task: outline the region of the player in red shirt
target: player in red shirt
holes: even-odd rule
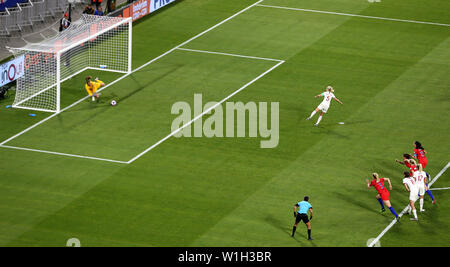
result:
[[[424,170],[427,164],[427,159],[426,155],[427,153],[424,149],[422,145],[419,141],[415,141],[414,144],[415,150],[414,148],[414,153],[413,157],[417,159],[419,163],[420,164],[421,164]],[[431,197],[432,201],[432,202],[434,205],[436,201],[433,195],[429,189],[425,191],[427,192],[427,194]],[[427,178],[430,179],[430,177],[428,173],[425,174],[427,174]]]
[[[368,178],[367,180],[366,178],[366,182],[369,189],[373,185],[378,193],[376,197],[382,208],[381,212],[385,212],[384,204],[385,204],[396,218],[397,219],[399,219],[399,216],[391,205],[389,198],[389,192],[386,188],[383,181],[387,181],[389,184],[389,189],[392,190],[392,186],[389,178],[379,178],[379,176],[376,172],[372,174],[373,180],[369,182]]]
[[[426,156],[427,152],[424,149],[419,141],[415,141],[414,144],[414,148],[415,146],[413,157],[418,160],[419,164],[422,164],[422,168],[425,169],[427,164],[427,160]]]
[[[413,160],[409,154],[403,154],[403,161],[401,161],[396,159],[396,162],[400,164],[404,165],[410,169],[410,176],[412,176],[414,172],[418,170],[417,165],[417,163]]]
[[[412,175],[415,171],[418,171],[418,166],[416,162],[414,161],[416,160],[411,159],[410,158],[409,163],[405,163],[405,165],[410,169],[410,173],[411,177]]]

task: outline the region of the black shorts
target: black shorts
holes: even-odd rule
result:
[[[302,214],[298,213],[296,217],[296,224],[297,224],[301,221],[303,221],[305,224],[309,222],[309,220],[307,214],[303,213]]]

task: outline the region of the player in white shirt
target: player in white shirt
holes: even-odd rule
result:
[[[334,93],[334,89],[330,86],[326,87],[326,91],[321,94],[315,96],[315,98],[322,96],[324,97],[322,102],[321,103],[311,114],[306,120],[310,120],[318,111],[322,111],[316,123],[315,124],[317,127],[321,120],[323,115],[326,113],[330,106],[332,98],[333,99],[334,99],[341,104],[343,104],[340,100],[335,97]]]
[[[418,219],[416,210],[414,204],[417,201],[418,197],[418,188],[415,180],[414,177],[410,177],[410,176],[409,172],[405,171],[404,173],[404,177],[403,182],[405,189],[410,193],[409,198],[410,205],[408,208],[408,214],[411,214],[411,209],[415,218],[411,218],[411,220],[417,221]]]
[[[425,191],[427,191],[427,187],[426,184],[427,180],[427,176],[425,172],[424,172],[421,164],[418,164],[418,171],[415,171],[413,174],[418,190],[418,192],[420,196],[420,212],[426,211],[423,209],[424,197]]]

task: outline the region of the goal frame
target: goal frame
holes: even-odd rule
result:
[[[68,46],[61,49],[55,52],[53,52],[30,48],[26,46],[21,48],[9,48],[10,52],[12,50],[16,57],[19,52],[27,53],[27,51],[47,53],[53,53],[56,58],[56,110],[50,109],[31,107],[21,106],[21,104],[55,87],[55,84],[52,85],[22,100],[17,103],[13,103],[11,107],[15,108],[24,109],[55,113],[61,113],[61,85],[64,81],[68,80],[81,73],[89,69],[113,72],[126,74],[130,74],[132,71],[132,25],[133,21],[131,17],[128,17],[102,30],[81,39]],[[90,64],[84,68],[62,79],[61,78],[61,57],[64,53],[93,39],[111,30],[124,24],[128,24],[128,46],[127,67],[127,71],[123,71],[105,68],[98,68],[90,66]]]

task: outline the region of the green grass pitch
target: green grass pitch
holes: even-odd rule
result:
[[[378,236],[394,217],[388,212],[380,214],[375,190],[366,188],[365,180],[373,171],[393,181],[390,199],[397,212],[401,212],[409,200],[401,182],[403,167],[393,161],[404,153],[411,153],[413,142],[420,139],[429,153],[427,170],[433,178],[449,163],[450,16],[450,2],[442,0],[382,0],[374,3],[364,0],[265,0],[188,43],[183,48],[285,60],[282,64],[227,100],[233,102],[279,102],[280,144],[274,149],[260,149],[261,138],[169,138],[131,163],[127,164],[0,147],[0,246],[65,246],[68,238],[77,237],[83,246],[365,246],[368,239]],[[115,160],[126,162],[171,133],[172,120],[171,107],[177,101],[193,102],[195,93],[201,93],[204,101],[220,101],[276,64],[272,61],[175,50],[103,90],[100,103],[93,103],[87,99],[10,141],[4,145]],[[257,0],[181,0],[133,25],[133,70],[253,4]],[[448,246],[450,238],[450,190],[435,190],[436,206],[425,196],[425,213],[419,213],[419,222],[411,222],[407,214],[380,239],[381,246]],[[0,102],[0,143],[52,114],[38,112],[36,117],[27,116],[32,111],[4,108],[13,102],[12,96]],[[122,74],[97,71],[85,71],[62,85],[62,108],[66,107],[85,96],[83,81],[86,75],[97,76],[107,83],[117,80]],[[306,228],[300,224],[295,238],[290,237],[293,222],[292,207],[306,195],[310,196],[315,215],[312,224],[314,242],[306,241]],[[332,85],[344,105],[333,103],[319,127],[312,127],[317,117],[308,122],[304,120],[321,101],[313,98],[328,85]],[[450,169],[433,185],[434,189],[450,187]],[[118,101],[116,108],[109,105],[111,99]],[[285,9],[268,6],[290,7]]]

